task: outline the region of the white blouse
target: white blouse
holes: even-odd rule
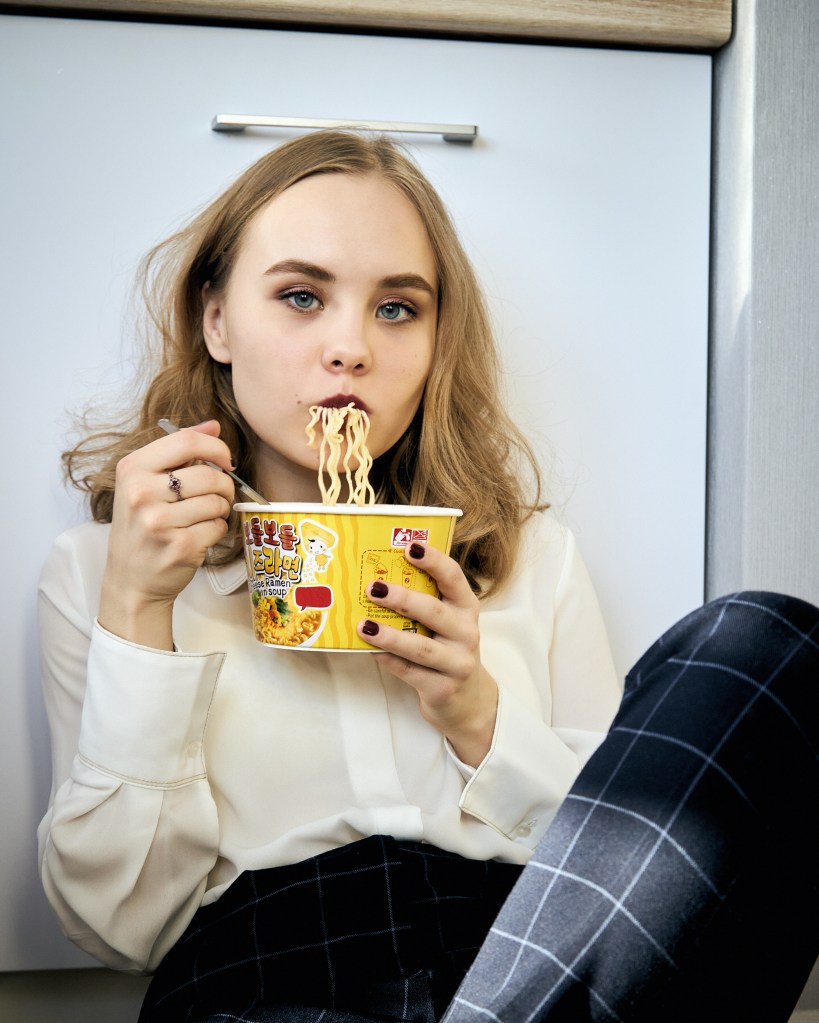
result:
[[[43,684],[53,746],[53,795],[38,832],[43,885],[68,937],[112,968],[153,971],[201,905],[215,900],[242,871],[291,863],[376,833],[423,841],[473,858],[525,863],[584,763],[602,740],[621,697],[595,593],[570,533],[545,512],[527,524],[517,573],[511,583],[481,604],[481,660],[499,685],[500,699],[491,751],[475,771],[458,762],[442,736],[420,716],[415,690],[381,670],[370,654],[268,649],[254,639],[243,561],[201,569],[176,601],[174,616],[175,653],[136,646],[106,632],[96,621],[109,527],[90,522],[60,536],[44,567],[39,593]]]

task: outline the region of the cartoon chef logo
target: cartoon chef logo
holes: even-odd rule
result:
[[[328,566],[333,557],[332,551],[338,540],[337,535],[329,529],[309,519],[303,519],[300,525],[300,533],[303,546],[304,565],[302,578],[305,583],[315,582],[316,574],[326,572]]]

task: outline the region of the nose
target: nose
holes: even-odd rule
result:
[[[370,369],[372,361],[372,353],[366,337],[366,328],[360,320],[354,318],[350,322],[344,323],[337,321],[331,326],[327,324],[332,333],[324,347],[322,355],[322,362],[326,370],[339,374],[345,373],[357,376],[364,374]]]

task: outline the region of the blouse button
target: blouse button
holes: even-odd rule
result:
[[[190,758],[194,758],[198,757],[201,751],[201,743],[197,741],[190,741],[186,748],[186,755]]]

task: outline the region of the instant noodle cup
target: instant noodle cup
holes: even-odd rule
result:
[[[438,596],[437,584],[418,566],[407,560],[404,552],[413,543],[429,544],[449,553],[456,521],[462,513],[459,509],[389,505],[258,504],[242,503],[234,505],[241,518],[249,586],[252,625],[257,640],[271,648],[322,651],[371,651],[375,648],[360,638],[355,627],[364,617],[427,636],[430,632],[420,624],[372,602],[365,592],[371,581],[380,580]]]

